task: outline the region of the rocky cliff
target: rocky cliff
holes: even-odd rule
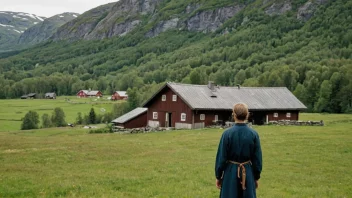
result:
[[[214,32],[218,29],[228,20],[243,10],[251,8],[252,4],[259,5],[253,1],[224,1],[223,6],[209,6],[214,5],[206,1],[195,1],[191,0],[187,3],[183,3],[163,0],[120,0],[119,2],[105,5],[89,11],[61,27],[53,37],[53,40],[77,40],[81,39],[90,40],[109,38],[116,36],[123,36],[137,29],[142,31],[146,37],[154,37],[165,31],[172,29],[194,31],[206,33],[210,32]],[[297,19],[304,22],[310,19],[319,5],[328,2],[328,0],[308,0],[304,3],[292,0],[274,1],[264,0],[261,5],[263,12],[270,16],[281,15],[291,12],[296,13]],[[178,12],[174,12],[177,8]],[[168,10],[174,8],[169,12]]]
[[[93,31],[96,26],[109,12],[115,3],[111,3],[109,4],[103,5],[88,11],[84,13],[78,17],[63,25],[59,28],[51,38],[51,39],[56,40],[76,40],[84,38],[91,32]]]
[[[76,13],[61,13],[63,14],[56,15],[52,17],[48,18],[41,22],[31,27],[24,31],[24,32],[20,37],[18,41],[19,44],[35,44],[48,40],[57,30],[60,27],[66,23],[74,19],[80,15]]]

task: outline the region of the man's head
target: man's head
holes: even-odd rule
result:
[[[235,103],[233,110],[233,114],[234,118],[240,121],[244,121],[244,120],[248,119],[249,112],[248,111],[248,106],[246,104],[242,103],[237,103],[236,105]]]

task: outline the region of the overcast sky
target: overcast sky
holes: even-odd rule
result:
[[[63,13],[64,12],[74,12],[82,14],[82,13],[98,6],[112,2],[116,2],[119,0],[1,0],[0,5],[0,11],[5,11],[24,12],[37,15],[39,16],[50,17],[54,15]]]

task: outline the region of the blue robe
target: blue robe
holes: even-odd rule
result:
[[[259,180],[262,167],[262,155],[259,136],[257,132],[243,123],[236,123],[235,125],[228,129],[222,134],[217,153],[215,167],[215,175],[217,179],[222,179],[222,186],[220,194],[220,198],[235,198],[239,197],[250,198],[256,198],[256,193],[255,180]],[[229,161],[233,161],[241,163],[251,160],[251,164],[244,165],[246,169],[246,190],[242,190],[241,179],[237,177],[237,169],[238,165],[227,162]]]

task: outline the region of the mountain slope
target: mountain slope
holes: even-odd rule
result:
[[[97,23],[107,15],[108,11],[112,8],[115,3],[108,3],[110,4],[103,5],[88,11],[84,13],[75,19],[71,21],[60,27],[57,31],[52,37],[53,40],[77,40],[83,38],[88,34],[95,28]]]
[[[17,97],[24,93],[33,92],[43,93],[54,90],[60,95],[70,95],[81,89],[98,89],[110,95],[113,90],[127,90],[138,91],[139,101],[143,101],[162,83],[168,81],[198,84],[204,84],[211,80],[222,86],[232,86],[238,84],[245,86],[267,86],[271,87],[284,86],[291,90],[313,112],[352,112],[352,26],[350,14],[352,3],[346,0],[326,1],[321,0],[311,1],[305,0],[227,1],[223,0],[213,1],[182,1],[170,0],[160,2],[150,12],[135,14],[119,19],[115,24],[136,20],[142,21],[133,30],[123,36],[114,36],[100,40],[81,40],[96,28],[98,23],[107,24],[104,19],[112,14],[106,12],[102,15],[91,18],[86,14],[86,20],[96,21],[88,33],[83,31],[86,25],[80,16],[70,22],[71,26],[81,20],[80,34],[73,35],[76,28],[72,26],[72,36],[67,40],[45,43],[17,54],[3,54],[0,60],[0,98]],[[75,38],[80,41],[72,42]],[[129,18],[134,15],[138,18]]]
[[[31,27],[24,31],[24,32],[20,37],[18,41],[19,44],[31,44],[31,45],[39,43],[47,40],[55,33],[57,29],[66,23],[76,18],[76,17],[80,15],[76,13],[63,13],[51,17],[46,19],[43,21]]]
[[[44,21],[45,17],[41,17],[31,14],[19,12],[12,12],[0,11],[0,51],[7,51],[11,50],[14,44],[16,44],[18,39],[22,33],[30,27],[34,25],[43,21]]]

